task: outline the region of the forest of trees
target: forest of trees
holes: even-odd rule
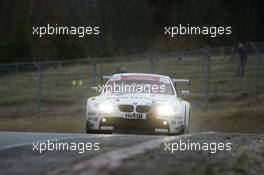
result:
[[[71,59],[93,57],[119,56],[133,54],[189,50],[205,46],[215,47],[235,44],[239,41],[245,42],[252,41],[264,41],[263,22],[264,17],[263,13],[264,1],[260,0],[194,0],[92,0],[0,0],[0,17],[1,21],[0,30],[0,63],[40,60]],[[202,26],[232,26],[232,35],[214,38],[198,36],[192,37],[188,36],[169,39],[164,36],[164,25],[177,25],[179,24],[188,24]],[[48,24],[70,26],[100,26],[100,37],[87,37],[81,38],[70,36],[48,36],[41,38],[32,35],[32,26],[39,26]]]

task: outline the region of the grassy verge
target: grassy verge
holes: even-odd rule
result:
[[[11,119],[6,118],[4,119],[0,119],[0,130],[5,131],[19,131],[40,132],[69,132],[84,133],[85,131],[84,126],[85,128],[84,122],[84,118],[77,117],[38,117],[40,118],[34,117],[29,117],[25,118]]]
[[[226,132],[252,133],[264,133],[264,115],[263,117],[264,112],[263,103],[260,102],[259,104],[235,104],[231,105],[227,103],[226,104],[211,106],[209,110],[205,111],[198,109],[194,114],[192,121],[192,130],[195,132],[207,131]]]

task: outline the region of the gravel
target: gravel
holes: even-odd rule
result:
[[[148,151],[143,154],[132,157],[123,161],[123,165],[106,174],[120,175],[141,174],[170,175],[174,174],[181,175],[243,175],[261,175],[264,171],[264,135],[244,134],[211,133],[209,134],[198,134],[174,140],[174,143],[179,143],[180,140],[185,143],[189,142],[202,143],[231,143],[232,147],[231,151],[219,151],[215,153],[210,153],[210,151],[176,151],[172,152],[167,150],[165,152],[165,144],[158,148]]]

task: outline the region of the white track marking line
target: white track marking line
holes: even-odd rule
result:
[[[93,138],[97,138],[112,137],[124,136],[127,137],[133,137],[136,135],[132,135],[118,134],[119,135],[114,134],[110,135],[102,134],[95,134],[91,135],[87,135],[85,136],[86,135],[80,136],[73,136],[69,137],[65,136],[59,137],[58,135],[58,138],[47,139],[39,140],[35,140],[31,142],[26,142],[15,144],[13,144],[1,147],[0,150],[1,151],[6,149],[10,149],[19,147],[23,146],[32,145],[33,142],[47,142],[48,140],[51,141],[61,141],[65,140],[78,139]],[[147,136],[146,134],[145,136]],[[52,138],[52,135],[51,136]]]
[[[93,135],[85,134],[79,134],[81,135],[76,134],[76,136],[65,136],[65,134],[73,134],[71,133],[59,133],[37,132],[38,133],[30,132],[17,132],[1,131],[0,133],[4,133],[13,134],[11,133],[18,134],[32,134],[32,135],[36,134],[40,134],[40,136],[43,136],[43,134],[49,135],[50,134],[51,139],[44,139],[36,140],[38,139],[28,142],[29,141],[25,142],[19,143],[7,145],[2,147],[0,147],[0,151],[7,149],[10,149],[23,146],[30,145],[34,142],[47,142],[48,140],[52,141],[56,141],[56,140],[60,141],[74,139],[81,139],[90,138],[94,138],[99,137],[97,138],[104,137],[113,137],[124,136],[129,137],[133,137],[136,135],[128,134],[92,134]],[[56,135],[55,137],[51,134],[56,134]],[[57,134],[62,134],[62,136],[57,135]],[[150,136],[148,135],[143,135],[146,136]],[[23,137],[23,135],[20,136]],[[1,139],[1,134],[0,137]]]
[[[107,152],[97,156],[91,159],[77,163],[70,167],[64,167],[60,169],[53,171],[52,171],[47,175],[52,175],[63,174],[67,172],[71,174],[76,174],[80,173],[84,171],[88,174],[96,174],[101,171],[107,171],[111,169],[115,168],[121,165],[122,161],[123,160],[135,155],[143,153],[147,150],[152,149],[153,149],[160,146],[161,144],[175,139],[179,139],[184,137],[188,137],[191,135],[183,135],[179,136],[169,136],[164,138],[156,139],[148,141],[131,146],[127,148],[123,148],[117,149],[113,151]]]
[[[0,151],[7,149],[10,149],[23,146],[30,145],[34,142],[47,142],[47,140],[54,141],[58,140],[59,141],[74,139],[80,139],[102,137],[113,137],[124,136],[129,137],[133,137],[136,135],[128,134],[117,134],[103,135],[99,134],[101,135],[90,135],[84,136],[86,135],[80,136],[73,136],[69,137],[65,136],[60,137],[51,139],[35,140],[31,142],[25,142],[17,144],[8,145],[0,148]],[[199,133],[194,133],[190,135],[192,135],[204,133],[205,134],[216,133],[218,132],[203,132]],[[142,135],[144,136],[155,137],[155,135]],[[26,132],[24,133],[35,134],[32,132]],[[39,133],[42,134],[52,134],[54,133]],[[56,133],[54,134],[59,134],[60,133]],[[64,134],[66,133],[61,133]],[[15,131],[14,133],[16,133]],[[18,133],[20,133],[19,131]],[[38,132],[37,134],[39,134]],[[140,136],[142,136],[141,134]],[[187,136],[186,134],[185,136]],[[51,136],[52,138],[52,135]]]

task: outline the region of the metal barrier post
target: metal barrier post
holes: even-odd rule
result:
[[[92,70],[92,86],[96,86],[96,71],[97,73],[96,67],[96,63],[95,59],[93,59],[91,60]]]
[[[155,60],[151,58],[150,61],[150,72],[153,73],[154,73],[155,69],[154,66],[155,68]]]
[[[205,104],[206,108],[208,106],[209,96],[210,80],[210,76],[211,62],[211,58],[209,48],[205,48],[207,49],[203,49],[202,51],[204,55],[205,61],[206,59],[205,72]]]
[[[37,95],[36,93],[37,99],[36,97],[37,101],[37,105],[36,114],[38,117],[41,115],[41,98],[42,82],[42,70],[40,65],[38,64],[40,63],[34,62],[34,64],[36,67],[38,72],[37,77],[38,75],[37,86]]]
[[[254,43],[250,42],[250,44],[254,50],[256,54],[256,74],[255,89],[255,100],[257,100],[259,92],[260,76],[260,55],[258,49],[255,45]]]

